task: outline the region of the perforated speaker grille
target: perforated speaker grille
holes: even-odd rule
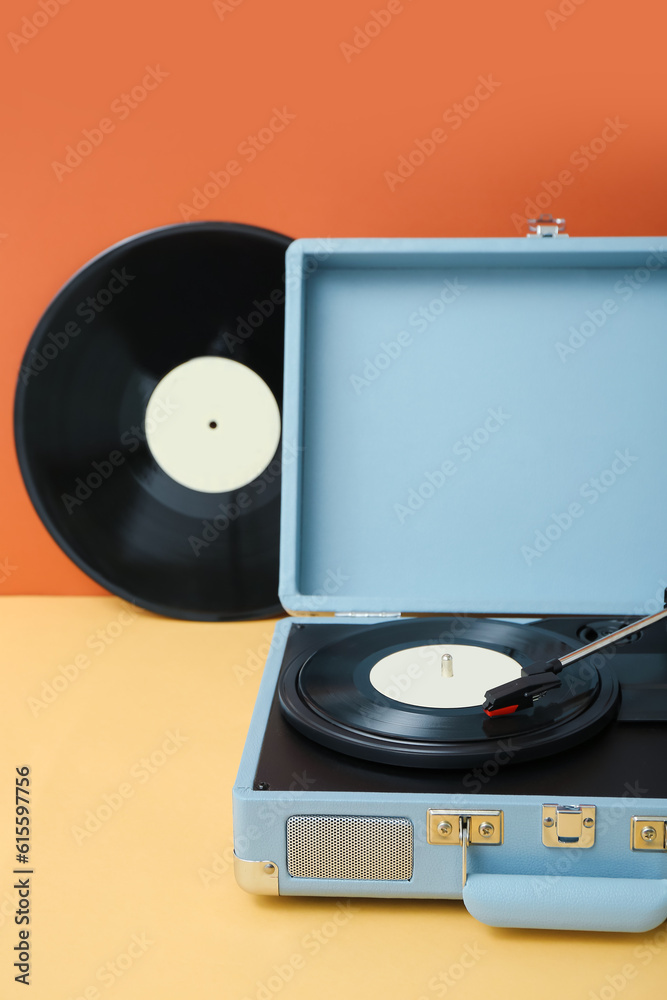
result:
[[[412,877],[413,855],[413,825],[407,818],[305,815],[290,817],[287,822],[287,865],[290,876],[300,878],[395,880],[408,880]]]

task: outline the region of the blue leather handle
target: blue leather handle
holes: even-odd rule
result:
[[[613,878],[471,874],[463,891],[463,901],[470,914],[483,923],[500,927],[629,932],[642,932],[652,929],[667,919],[667,880]]]

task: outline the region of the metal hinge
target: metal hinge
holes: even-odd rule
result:
[[[464,889],[467,881],[467,851],[469,846],[482,845],[501,845],[503,841],[503,812],[499,810],[469,810],[465,811],[431,809],[427,810],[427,839],[429,844],[444,846],[462,846],[462,882]]]
[[[631,831],[631,847],[633,851],[667,851],[667,817],[658,817],[636,816],[632,818]]]
[[[357,612],[347,611],[345,612],[335,612],[333,617],[362,618],[396,619],[401,617],[401,613],[371,612]]]
[[[542,810],[542,843],[547,847],[586,849],[593,847],[595,842],[596,817],[596,807],[589,805],[568,805],[544,804]]]
[[[563,218],[554,218],[549,214],[544,214],[535,219],[528,219],[527,222],[530,230],[526,235],[528,238],[535,237],[549,238],[570,236],[565,231],[566,220]]]

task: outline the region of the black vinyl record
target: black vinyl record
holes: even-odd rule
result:
[[[286,719],[303,734],[326,747],[367,760],[403,766],[438,768],[464,768],[495,758],[507,764],[542,757],[567,748],[593,736],[615,716],[619,703],[619,685],[611,670],[598,671],[584,659],[561,672],[562,686],[540,698],[532,707],[507,716],[488,718],[480,706],[457,708],[422,707],[389,697],[372,686],[369,672],[381,658],[399,650],[428,645],[476,646],[506,654],[524,668],[538,661],[548,660],[577,648],[572,641],[537,627],[491,620],[468,621],[463,635],[455,619],[407,619],[386,624],[368,625],[295,656],[285,665],[279,684],[280,705]]]
[[[114,246],[92,260],[63,287],[40,320],[23,359],[15,403],[15,437],[20,466],[29,495],[43,523],[66,554],[98,583],[139,606],[173,617],[209,621],[265,617],[281,611],[278,589],[284,302],[284,253],[291,240],[275,232],[238,224],[209,222],[176,225],[146,232]]]

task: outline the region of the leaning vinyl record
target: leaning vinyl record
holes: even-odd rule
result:
[[[15,406],[15,436],[20,467],[29,495],[43,523],[67,555],[98,583],[135,604],[172,617],[214,621],[268,616],[281,610],[278,592],[284,301],[284,255],[290,238],[267,230],[237,224],[210,222],[175,225],[143,233],[106,250],[80,270],[56,296],[37,326],[21,364]]]

